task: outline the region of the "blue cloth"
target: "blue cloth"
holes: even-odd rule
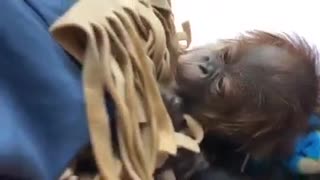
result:
[[[258,177],[262,176],[266,173],[270,172],[273,166],[277,165],[282,162],[284,165],[283,174],[289,173],[293,175],[292,179],[297,179],[301,178],[299,174],[300,174],[299,165],[301,159],[305,158],[309,158],[317,160],[320,160],[320,133],[319,129],[320,125],[320,117],[316,114],[312,114],[309,119],[310,132],[307,134],[299,137],[296,141],[293,154],[289,157],[284,159],[284,158],[279,159],[277,156],[275,159],[271,159],[259,161],[253,160],[249,161],[247,169],[249,174],[254,177]]]
[[[320,131],[316,130],[313,130],[306,135],[307,136],[302,136],[297,139],[294,153],[289,159],[284,162],[287,167],[294,173],[298,174],[300,172],[299,169],[299,163],[301,159],[305,158],[309,158],[317,160],[320,160]],[[309,123],[311,127],[319,127],[320,123],[320,117],[314,114],[309,118]]]
[[[0,23],[0,120],[0,179],[21,179],[44,180],[56,180],[70,161],[81,148],[89,143],[89,137],[86,122],[85,106],[81,81],[81,73],[79,67],[75,63],[53,39],[48,31],[49,26],[72,5],[73,1],[67,0],[1,0]]]
[[[312,128],[313,127],[320,129],[320,118],[318,114],[313,114],[309,119],[309,124]]]

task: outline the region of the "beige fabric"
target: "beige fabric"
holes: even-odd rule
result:
[[[171,11],[171,4],[170,0],[150,0],[150,1],[152,5],[153,6],[159,8],[160,8],[167,11]]]
[[[187,22],[183,22],[182,25],[183,32],[181,32],[177,33],[178,39],[180,41],[186,41],[186,45],[182,46],[183,49],[187,49],[190,45],[192,40],[191,31],[191,26],[189,21],[185,21]]]
[[[174,180],[178,179],[176,178],[174,173],[172,169],[167,169],[169,170],[165,170],[164,172],[157,176],[157,180]]]
[[[162,0],[80,0],[50,28],[55,39],[73,56],[83,65],[83,79],[89,130],[94,153],[100,174],[100,178],[109,180],[124,179],[146,180],[153,179],[153,173],[157,165],[161,165],[168,154],[175,155],[178,147],[184,147],[194,151],[199,151],[198,143],[200,138],[195,140],[181,133],[174,132],[172,123],[161,98],[158,85],[164,85],[172,80],[172,66],[176,60],[173,40],[175,32],[173,26],[169,0]],[[111,126],[106,108],[105,95],[106,91],[111,94],[117,110],[116,119],[117,140],[119,144],[119,151],[111,141]],[[198,138],[200,133],[196,132],[191,136]],[[151,4],[160,9],[166,13],[154,9]],[[168,17],[162,14],[169,14]]]
[[[301,159],[299,163],[299,170],[301,174],[319,174],[320,172],[320,162],[319,160],[315,160],[307,158],[303,158],[305,159]]]

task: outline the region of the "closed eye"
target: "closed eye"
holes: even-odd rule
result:
[[[230,51],[228,49],[224,49],[224,51],[223,49],[220,55],[220,60],[225,64],[229,64],[230,62],[230,57],[231,59],[230,55]]]
[[[223,96],[224,88],[223,89],[224,83],[224,78],[222,77],[223,78],[219,78],[216,84],[216,89],[219,96]]]
[[[222,97],[224,96],[224,77],[217,77],[217,79],[213,81],[210,88],[210,92],[219,96]]]

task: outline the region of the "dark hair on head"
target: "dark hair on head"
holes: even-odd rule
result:
[[[251,152],[264,155],[274,151],[288,153],[295,138],[299,134],[304,133],[307,128],[309,115],[313,112],[317,102],[318,92],[318,81],[316,73],[316,62],[319,56],[318,52],[315,46],[311,46],[305,39],[296,34],[290,35],[283,33],[275,34],[263,31],[256,30],[247,32],[234,39],[221,40],[225,48],[230,48],[236,57],[239,52],[249,47],[266,46],[278,47],[282,50],[285,50],[291,59],[293,64],[291,69],[282,74],[280,73],[274,77],[270,77],[266,82],[257,82],[259,87],[257,88],[256,95],[261,97],[250,106],[255,110],[249,109],[238,113],[234,117],[229,117],[230,121],[226,121],[222,120],[217,122],[216,130],[226,134],[230,134],[231,138],[238,138],[246,141],[243,147]],[[275,80],[271,78],[279,78]],[[288,64],[292,63],[289,60]],[[278,110],[273,105],[277,106]],[[239,113],[242,115],[239,117]]]

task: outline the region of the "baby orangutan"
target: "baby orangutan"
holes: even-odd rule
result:
[[[183,125],[182,113],[187,113],[202,124],[208,137],[218,137],[237,147],[232,147],[234,152],[238,151],[244,155],[248,154],[255,159],[288,155],[293,148],[294,138],[307,130],[307,118],[313,111],[316,104],[318,84],[315,68],[315,62],[318,56],[317,51],[309,46],[303,38],[296,36],[276,35],[260,31],[253,31],[234,39],[223,41],[217,45],[206,45],[186,52],[180,56],[176,72],[176,82],[177,86],[170,90],[162,91],[163,98],[177,132]],[[198,154],[182,151],[175,157],[169,158],[165,165],[155,173],[155,178],[160,177],[162,170],[169,168],[173,169],[177,180],[194,179],[226,180],[231,179],[247,179],[247,177],[236,175],[226,167],[219,168],[219,163],[214,165],[213,156],[227,157],[229,153],[223,154],[212,150],[215,143],[206,143],[201,146],[203,153]],[[233,157],[231,164],[241,161],[239,167],[243,159],[239,160]]]
[[[318,84],[315,68],[315,62],[319,54],[301,37],[275,34],[259,31],[252,31],[235,39],[225,40],[217,45],[207,45],[188,51],[179,58],[176,77],[177,84],[176,93],[182,100],[182,111],[191,115],[203,125],[207,134],[221,137],[239,146],[235,149],[249,154],[256,159],[269,157],[274,155],[279,156],[288,155],[293,148],[293,143],[296,136],[306,131],[308,117],[313,111],[316,104]],[[177,175],[178,179],[183,179],[181,175]],[[176,158],[182,161],[184,158]]]

